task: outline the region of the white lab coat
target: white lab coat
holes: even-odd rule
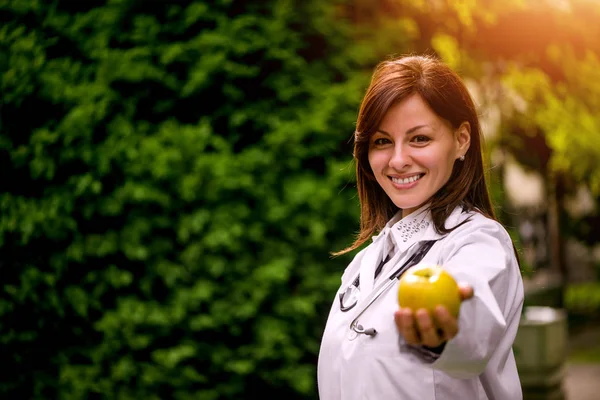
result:
[[[522,393],[512,348],[522,310],[524,295],[521,275],[509,235],[500,224],[476,212],[465,213],[458,207],[447,220],[446,227],[453,227],[469,218],[468,222],[446,235],[436,234],[429,211],[421,209],[400,220],[399,214],[393,218],[369,246],[358,253],[343,274],[340,288],[335,296],[322,339],[318,364],[318,387],[320,400],[396,399],[409,400],[521,400]],[[356,334],[350,327],[351,322],[361,311],[372,293],[400,266],[417,250],[420,241],[440,239],[429,251],[421,262],[441,264],[459,281],[469,283],[474,288],[474,297],[461,303],[458,335],[447,342],[441,354],[434,354],[420,347],[407,345],[395,326],[393,315],[398,308],[397,299],[398,281],[365,310],[357,320],[365,329],[372,327],[378,331],[375,336]],[[361,270],[361,298],[354,308],[346,312],[340,310],[339,296],[356,278]],[[362,278],[372,273],[389,245],[388,240],[392,240],[396,249],[395,255],[374,282]]]

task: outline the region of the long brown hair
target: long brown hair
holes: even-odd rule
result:
[[[470,124],[471,137],[470,146],[463,161],[455,162],[452,173],[446,185],[433,196],[430,202],[430,208],[435,229],[439,233],[444,234],[454,229],[445,226],[445,221],[453,210],[461,204],[466,211],[475,210],[490,218],[496,219],[486,184],[482,153],[482,136],[477,112],[473,101],[461,78],[444,63],[430,56],[406,56],[381,62],[376,66],[369,86],[360,107],[354,139],[354,156],[356,163],[357,187],[361,209],[360,222],[360,232],[352,245],[334,254],[340,255],[358,248],[384,227],[399,209],[390,199],[376,181],[368,160],[369,140],[378,128],[385,114],[391,106],[416,93],[420,95],[436,114],[447,121],[457,130],[464,121]]]

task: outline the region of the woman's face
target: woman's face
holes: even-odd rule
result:
[[[376,180],[395,205],[401,209],[403,218],[429,201],[434,194],[448,182],[455,162],[459,157],[466,154],[470,143],[470,128],[468,123],[464,123],[455,131],[449,122],[439,117],[418,94],[414,94],[391,107],[385,115],[378,129],[370,139],[368,159]]]

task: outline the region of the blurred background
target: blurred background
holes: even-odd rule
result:
[[[350,245],[360,225],[351,144],[358,108],[375,63],[392,56],[415,53],[437,54],[467,81],[479,108],[487,145],[487,169],[498,214],[519,247],[527,293],[526,304],[564,310],[567,336],[548,340],[549,350],[564,342],[566,350],[559,360],[561,384],[551,391],[572,400],[598,398],[584,392],[600,374],[600,141],[600,0],[228,0],[198,1],[86,0],[0,0],[0,366],[0,399],[244,399],[258,396],[292,399],[316,399],[316,358],[325,321],[342,272],[354,254],[333,258],[329,254]]]

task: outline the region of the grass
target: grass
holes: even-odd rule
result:
[[[568,358],[568,361],[574,363],[593,363],[600,364],[600,345],[596,345],[596,346],[584,349],[580,349],[572,351]]]
[[[595,321],[584,328],[581,329],[578,333],[570,335],[569,339],[569,350],[568,361],[575,363],[595,363],[600,364],[600,325]]]

